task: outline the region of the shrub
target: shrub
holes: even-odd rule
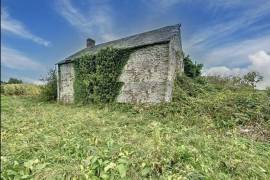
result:
[[[16,78],[10,78],[7,83],[10,84],[22,84],[23,82],[23,81]]]
[[[185,59],[183,60],[184,64],[184,71],[185,75],[191,78],[195,78],[201,75],[201,71],[203,66],[203,64],[196,64],[196,61],[194,64],[193,62],[189,55],[183,58]]]
[[[267,87],[266,89],[266,93],[269,98],[270,98],[270,87]]]
[[[47,101],[55,101],[57,98],[57,79],[56,75],[55,70],[51,69],[44,78],[40,79],[45,82],[45,85],[41,87],[41,92],[40,96],[42,100]]]
[[[27,96],[38,96],[40,93],[41,87],[37,85],[29,84],[3,84],[5,85],[1,85],[1,94],[6,95],[10,95]]]
[[[251,88],[251,86],[243,81],[243,78],[242,78],[238,76],[229,76],[225,77],[221,76],[206,76],[207,81],[218,90],[222,90],[226,89],[235,91],[240,89],[243,90],[243,89],[250,90]]]
[[[256,84],[261,81],[263,80],[263,76],[262,76],[257,72],[251,72],[247,73],[246,75],[244,75],[243,79],[244,83],[245,83],[253,87],[254,89],[256,85]]]

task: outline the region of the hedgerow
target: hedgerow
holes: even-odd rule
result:
[[[30,84],[1,84],[1,94],[4,95],[8,95],[25,96],[38,96],[40,94],[41,90],[41,86]]]
[[[113,102],[119,93],[123,83],[118,81],[118,79],[121,74],[122,70],[128,59],[131,52],[131,49],[119,49],[108,47],[109,48],[102,49],[96,54],[86,55],[78,58],[74,61],[75,77],[74,88],[74,92],[75,102],[80,103],[104,103]]]

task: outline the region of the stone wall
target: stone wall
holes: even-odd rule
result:
[[[168,76],[169,52],[169,43],[163,44],[148,46],[139,49],[132,53],[127,63],[119,80],[125,84],[122,87],[121,91],[117,99],[118,102],[122,102],[141,103],[156,103],[160,102],[165,101],[165,95]]]
[[[74,93],[73,84],[75,76],[74,72],[74,68],[72,63],[68,63],[66,64],[62,64],[59,66],[58,73],[58,100],[64,103],[73,103],[74,99]]]
[[[181,73],[183,70],[183,56],[179,36],[175,36],[167,43],[158,44],[145,46],[137,49],[131,53],[128,61],[124,68],[119,80],[125,84],[122,87],[119,95],[117,98],[117,102],[128,103],[149,103],[170,102],[172,98],[172,93],[175,75],[177,71]],[[68,63],[59,65],[58,74],[58,100],[65,103],[72,103],[74,100],[74,91],[73,87],[74,75],[73,63]]]

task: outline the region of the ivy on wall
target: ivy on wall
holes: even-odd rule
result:
[[[118,81],[124,67],[128,60],[131,50],[129,49],[119,49],[108,47],[109,48],[101,49],[97,54],[91,55],[87,55],[77,58],[74,62],[75,75],[74,88],[74,94],[75,102],[80,103],[97,103],[101,102],[104,103],[113,102],[116,98],[119,93],[123,83]]]

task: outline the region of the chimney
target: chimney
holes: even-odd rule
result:
[[[95,45],[95,40],[91,39],[92,38],[87,38],[86,43],[87,48],[93,48]]]

